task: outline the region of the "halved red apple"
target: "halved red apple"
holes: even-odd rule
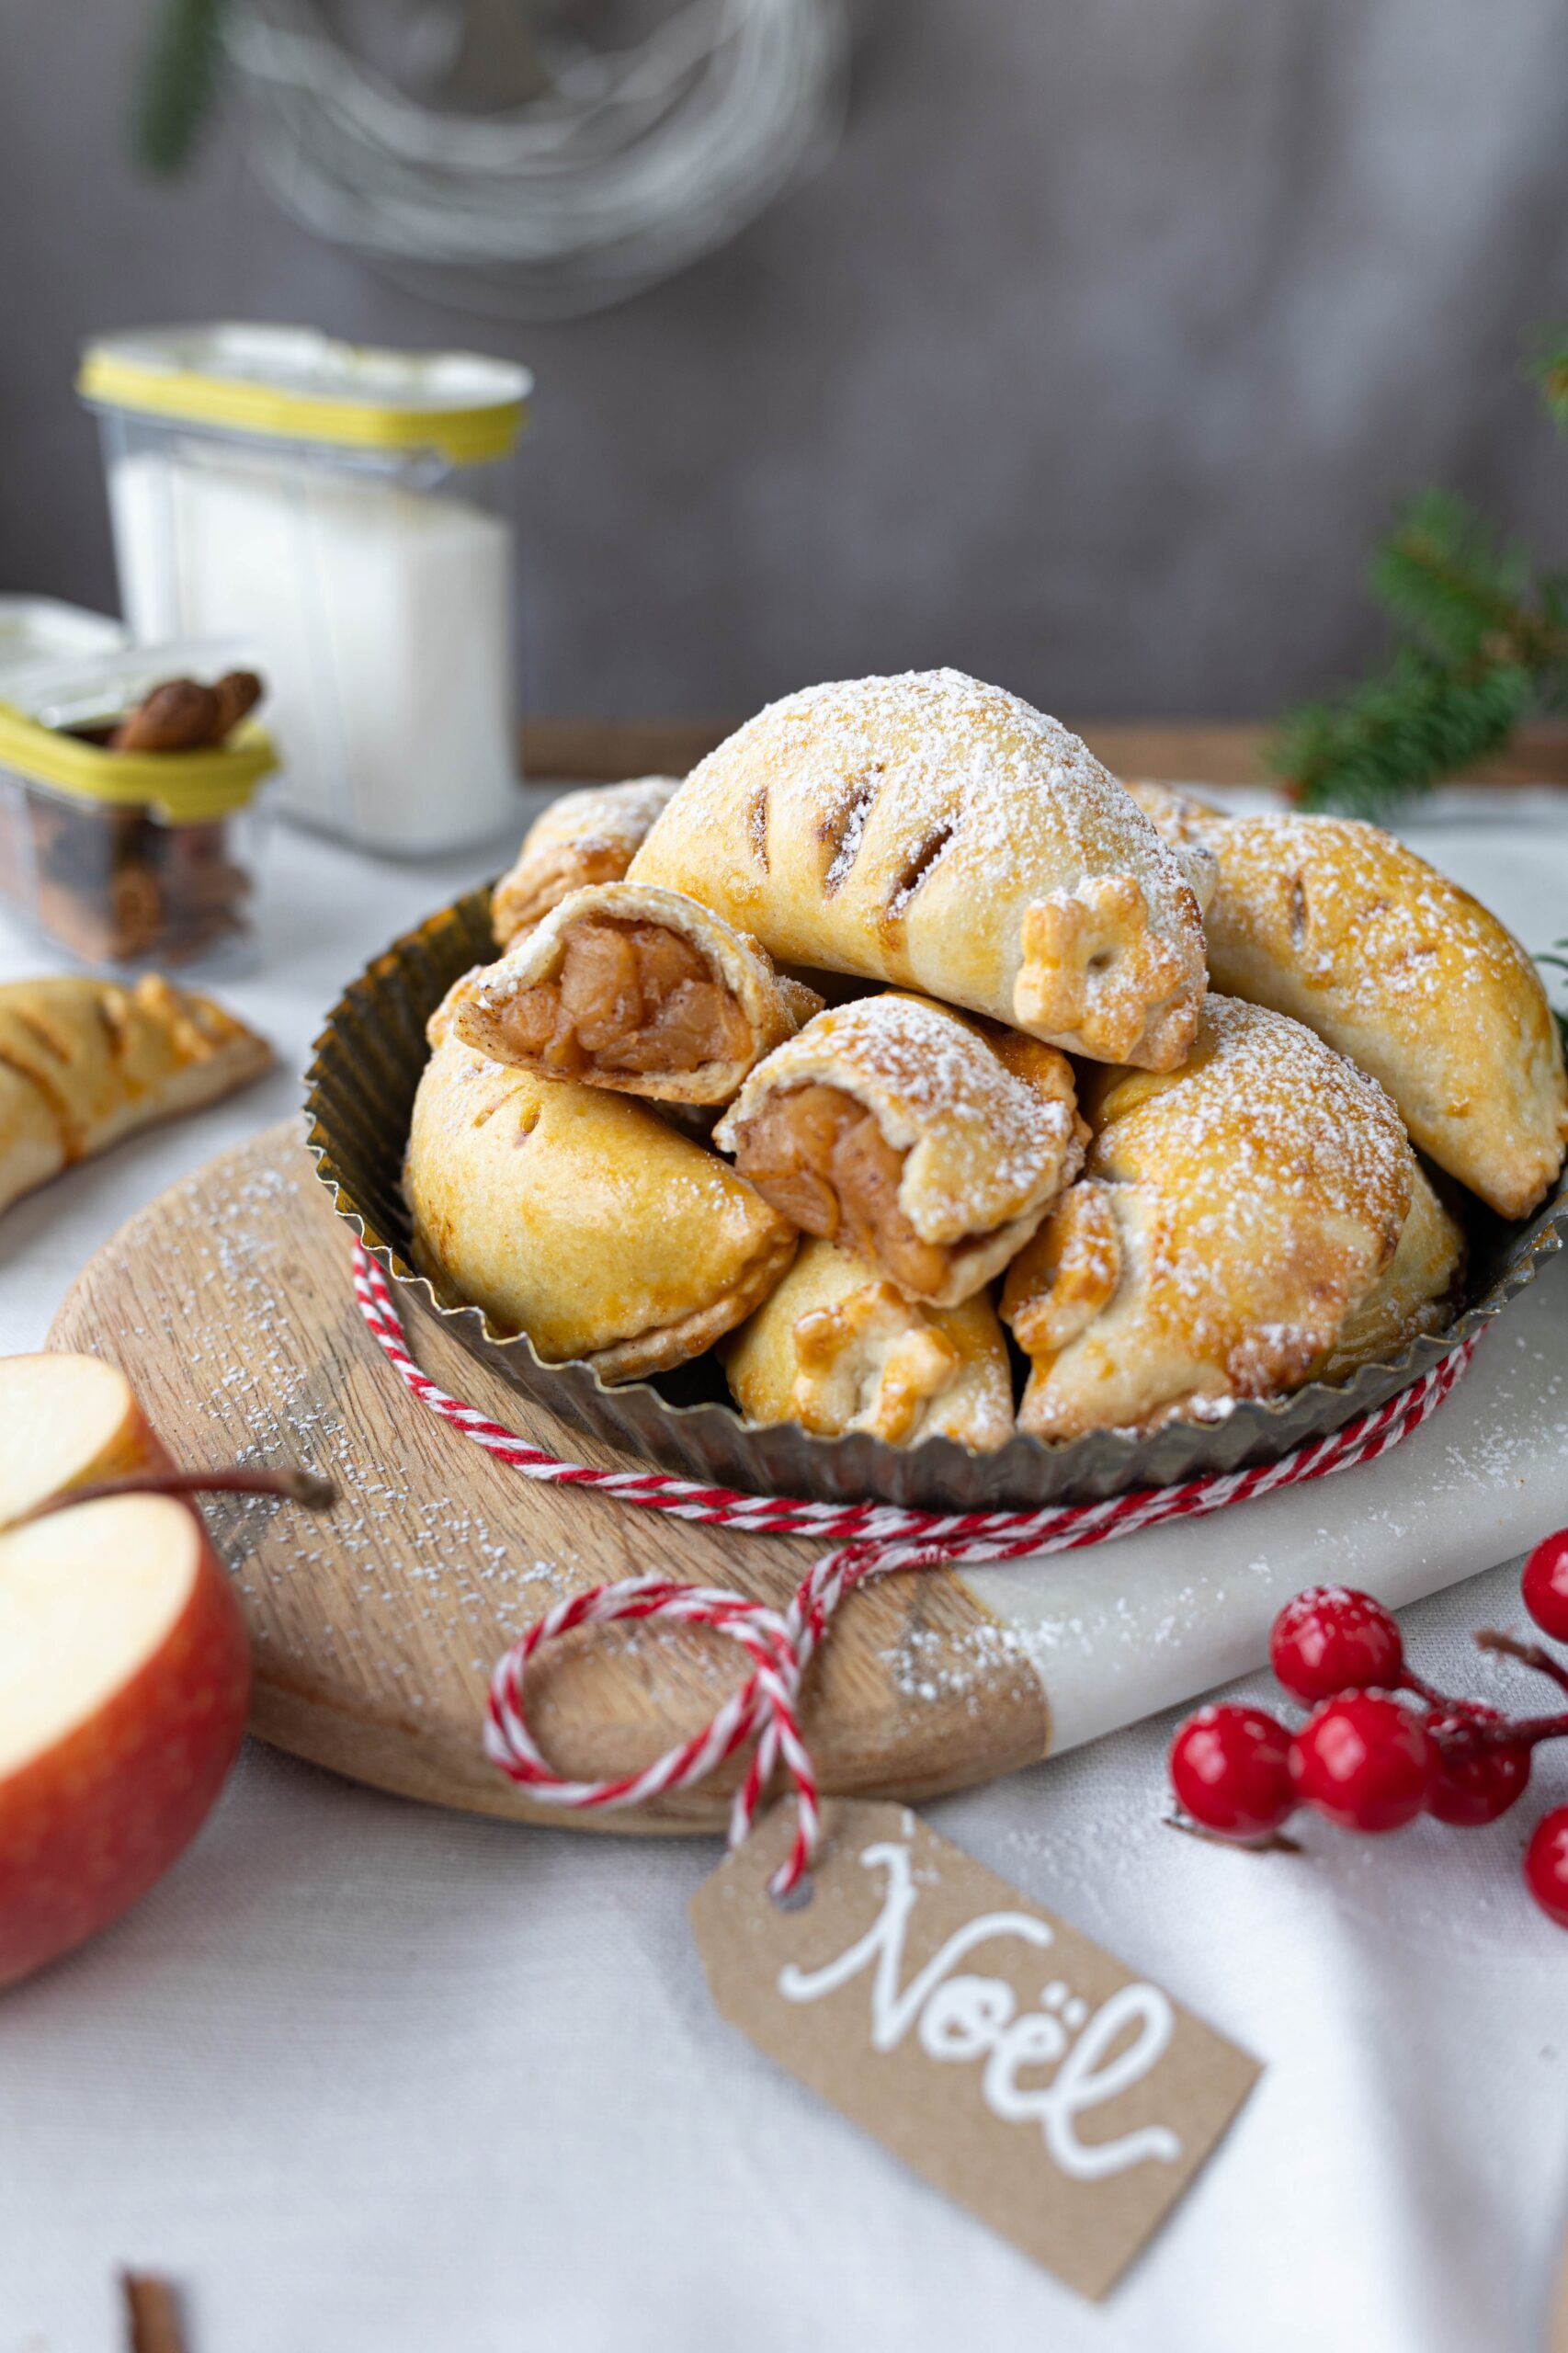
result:
[[[51,1497],[93,1481],[168,1472],[169,1463],[122,1374],[94,1358],[51,1355],[0,1360],[0,1986],[67,1951],[127,1910],[176,1859],[205,1818],[241,1744],[250,1685],[248,1646],[243,1618],[198,1512],[168,1495],[140,1492],[64,1505],[38,1518],[22,1518]]]
[[[6,1527],[41,1502],[67,1489],[145,1470],[170,1468],[170,1459],[151,1427],[122,1370],[91,1356],[49,1353],[0,1358],[0,1528]]]

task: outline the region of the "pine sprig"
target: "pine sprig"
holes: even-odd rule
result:
[[[163,0],[140,66],[131,134],[136,159],[147,173],[165,179],[177,176],[191,160],[210,117],[219,89],[222,65],[221,14],[222,0]]]
[[[1528,371],[1540,389],[1548,412],[1559,426],[1568,426],[1568,325],[1555,324],[1539,329],[1534,338]]]
[[[1307,809],[1332,809],[1375,821],[1439,777],[1454,774],[1503,747],[1531,701],[1530,674],[1519,665],[1483,665],[1472,676],[1455,673],[1413,651],[1404,652],[1387,673],[1369,678],[1340,699],[1305,706],[1287,717],[1269,749],[1270,766],[1289,782],[1297,803]]]
[[[1382,670],[1339,696],[1287,713],[1267,752],[1267,764],[1302,805],[1374,817],[1504,747],[1531,709],[1568,710],[1568,573],[1538,569],[1526,548],[1503,539],[1482,516],[1451,493],[1434,489],[1410,504],[1374,558],[1370,584],[1392,623],[1393,658]],[[1530,367],[1552,416],[1568,426],[1568,325],[1540,335]]]
[[[1486,520],[1452,494],[1435,489],[1416,500],[1404,514],[1372,565],[1372,586],[1395,620],[1437,660],[1472,664],[1492,651],[1505,658],[1509,652],[1528,662],[1537,631],[1537,617],[1528,608],[1529,559],[1523,548],[1500,544]]]

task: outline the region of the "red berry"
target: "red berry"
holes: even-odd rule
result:
[[[1529,1890],[1541,1908],[1557,1923],[1568,1927],[1568,1805],[1550,1812],[1538,1824],[1525,1856],[1525,1875]]]
[[[1270,1659],[1277,1677],[1292,1695],[1309,1705],[1348,1690],[1395,1688],[1400,1681],[1404,1663],[1400,1629],[1391,1613],[1370,1595],[1339,1586],[1320,1586],[1305,1590],[1286,1605],[1275,1620],[1270,1638]]]
[[[1344,1694],[1320,1705],[1290,1744],[1288,1768],[1298,1796],[1342,1827],[1380,1835],[1404,1826],[1423,1811],[1438,1768],[1437,1748],[1418,1715],[1391,1694],[1361,1691]]]
[[[1530,1553],[1522,1574],[1522,1594],[1525,1606],[1538,1628],[1555,1640],[1568,1643],[1568,1528],[1545,1538]]]
[[[1191,1817],[1208,1829],[1242,1839],[1261,1836],[1278,1829],[1292,1810],[1294,1802],[1287,1768],[1289,1737],[1283,1726],[1262,1711],[1249,1706],[1224,1705],[1206,1707],[1179,1727],[1170,1753],[1170,1776],[1178,1802]]]
[[[1428,1813],[1453,1826],[1481,1826],[1501,1817],[1516,1802],[1530,1779],[1531,1751],[1528,1746],[1489,1746],[1466,1753],[1439,1746],[1438,1767],[1426,1801]],[[1480,1702],[1458,1702],[1444,1715],[1427,1717],[1428,1729],[1461,1727],[1466,1722],[1494,1723],[1503,1721],[1498,1711]]]

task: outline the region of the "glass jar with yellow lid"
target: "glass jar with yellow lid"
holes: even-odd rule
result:
[[[259,677],[232,666],[224,650],[176,645],[46,666],[6,681],[0,706],[0,898],[51,942],[94,966],[209,967],[231,963],[249,946],[259,785],[277,764],[269,733],[249,714],[263,690]]]
[[[532,379],[524,369],[462,352],[406,353],[348,346],[310,330],[256,324],[216,324],[115,335],[86,347],[77,389],[99,417],[123,608],[137,639],[240,634],[255,645],[267,673],[286,767],[275,799],[281,814],[377,850],[404,857],[474,845],[514,829],[521,814],[513,693],[513,526],[500,508],[505,464],[525,423]]]

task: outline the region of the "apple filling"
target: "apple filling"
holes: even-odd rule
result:
[[[901,1208],[898,1198],[906,1154],[887,1142],[872,1112],[837,1087],[812,1084],[771,1096],[736,1134],[736,1165],[769,1203],[807,1233],[843,1243],[881,1267],[900,1287],[917,1295],[938,1295],[948,1281],[952,1250],[923,1240]]]
[[[669,928],[648,921],[622,922],[594,916],[574,926],[564,935],[562,962],[554,977],[520,991],[498,1008],[505,1034],[521,1053],[562,1076],[576,1076],[590,1066],[628,1074],[687,1074],[710,1063],[746,1062],[752,1051],[752,1027],[736,1001],[692,944]]]

